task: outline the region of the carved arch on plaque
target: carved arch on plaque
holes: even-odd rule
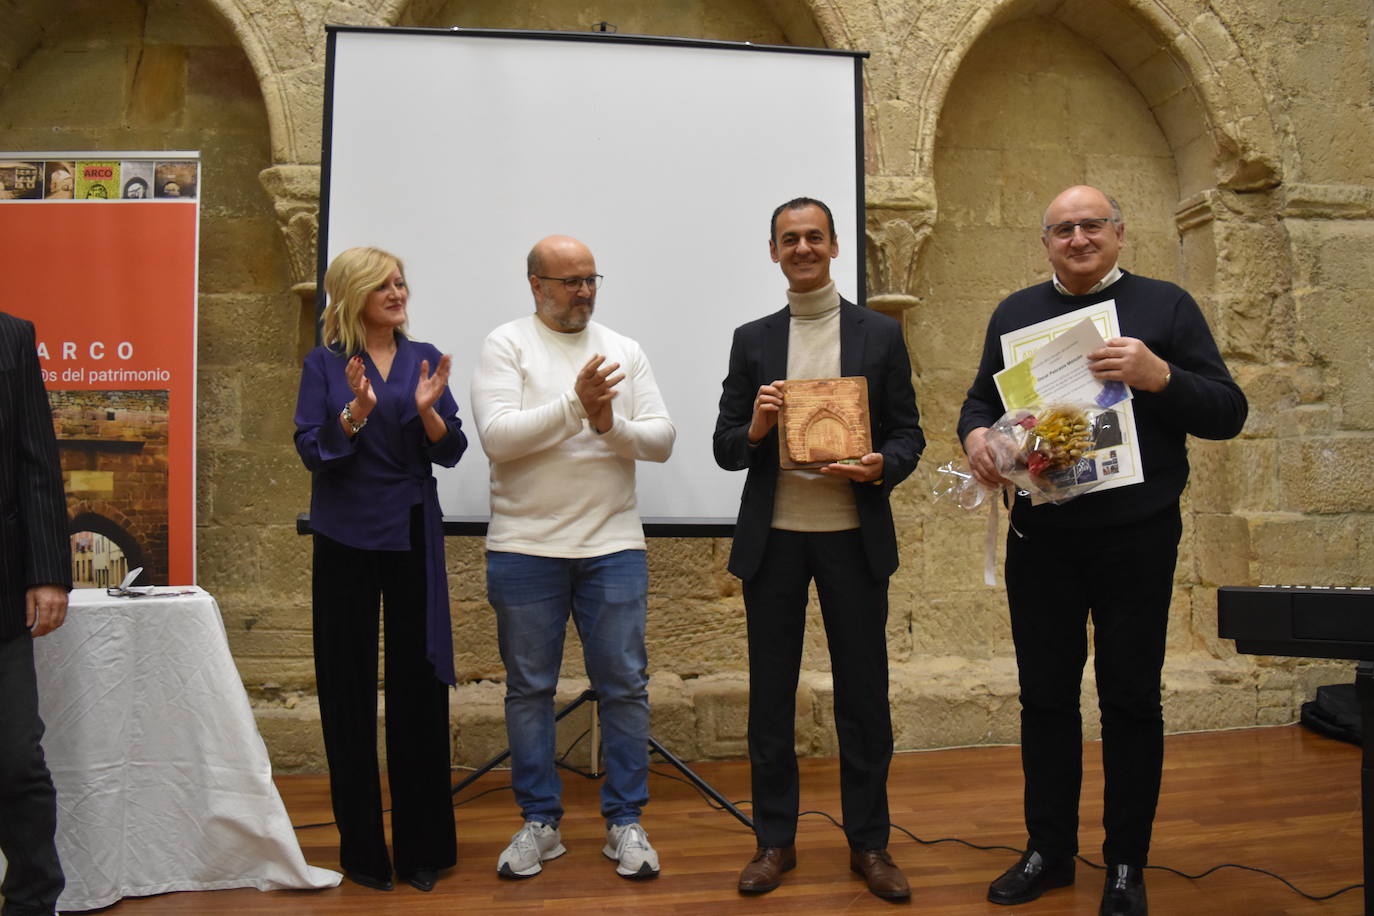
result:
[[[807,418],[801,436],[804,455],[800,460],[807,462],[840,460],[849,456],[853,449],[853,445],[849,422],[834,411],[821,406]]]

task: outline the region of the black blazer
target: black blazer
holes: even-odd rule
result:
[[[840,370],[842,376],[866,376],[874,449],[885,457],[882,484],[853,484],[862,538],[873,576],[884,580],[898,568],[898,553],[889,497],[890,491],[914,470],[925,444],[911,380],[911,367],[900,325],[890,317],[842,300],[840,316]],[[758,387],[786,377],[790,318],[789,307],[779,311],[739,327],[734,333],[728,373],[724,381],[714,439],[714,454],[718,465],[728,470],[748,469],[728,569],[742,580],[752,577],[761,563],[770,530],[779,467],[777,426],[755,447],[749,447],[747,435]]]
[[[30,586],[48,584],[70,587],[72,581],[67,511],[51,411],[37,358],[33,324],[0,311],[0,639],[12,638],[25,630],[25,593]]]

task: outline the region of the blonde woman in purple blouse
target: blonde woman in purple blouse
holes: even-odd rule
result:
[[[318,694],[343,871],[354,882],[383,891],[393,888],[393,861],[385,843],[376,741],[376,704],[379,616],[385,629],[384,681],[387,767],[391,794],[394,871],[401,879],[423,891],[432,890],[438,871],[456,863],[455,826],[451,801],[448,690],[454,679],[442,521],[431,464],[454,467],[467,445],[448,384],[451,360],[432,345],[411,340],[406,334],[409,291],[400,259],[377,248],[359,247],[339,253],[326,272],[322,341],[305,359],[295,415],[297,451],[312,474],[311,525],[313,532],[313,637]]]

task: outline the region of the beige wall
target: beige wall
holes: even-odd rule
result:
[[[1267,582],[1368,585],[1374,568],[1373,347],[1362,307],[1374,293],[1374,98],[1368,3],[1363,0],[974,0],[698,0],[607,4],[406,0],[16,0],[0,35],[0,149],[202,149],[204,165],[200,326],[199,526],[201,582],[219,597],[233,651],[279,768],[320,766],[309,643],[308,540],[294,534],[294,515],[308,504],[308,479],[289,443],[299,353],[310,344],[325,22],[579,30],[606,19],[623,32],[865,49],[870,285],[876,304],[903,317],[932,455],[954,453],[954,418],[975,364],[986,315],[1001,296],[1045,275],[1035,226],[1049,197],[1064,185],[1087,180],[1118,196],[1128,216],[1127,268],[1181,282],[1197,296],[1252,404],[1247,432],[1231,443],[1195,443],[1166,674],[1166,715],[1173,730],[1288,721],[1316,683],[1349,678],[1349,664],[1242,658],[1215,636],[1215,586]],[[889,637],[899,747],[1016,739],[1015,670],[1000,591],[981,586],[982,520],[936,511],[914,477],[895,496],[903,567],[893,580]],[[745,696],[743,614],[738,584],[724,569],[728,540],[653,541],[649,631],[656,733],[686,757],[742,753]],[[503,745],[496,648],[479,541],[455,538],[447,547],[459,672],[457,756],[470,762]],[[826,653],[813,607],[799,709],[799,746],[806,752],[833,752]],[[572,639],[564,672],[573,691],[582,668]]]

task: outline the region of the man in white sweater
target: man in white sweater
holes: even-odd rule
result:
[[[497,617],[499,646],[507,674],[506,715],[514,791],[525,822],[498,859],[498,874],[510,878],[529,878],[566,851],[560,840],[561,782],[555,764],[554,699],[570,611],[583,644],[586,670],[599,700],[606,772],[600,803],[608,827],[604,854],[616,862],[616,872],[627,878],[656,878],[660,862],[638,820],[647,798],[649,719],[645,625],[647,605],[646,545],[635,499],[635,461],[667,461],[676,436],[646,357],[637,343],[591,320],[600,279],[591,250],[574,238],[553,235],[534,245],[526,262],[536,313],[498,327],[485,339],[471,385],[476,429],[491,466],[491,519],[486,540],[488,595]]]

